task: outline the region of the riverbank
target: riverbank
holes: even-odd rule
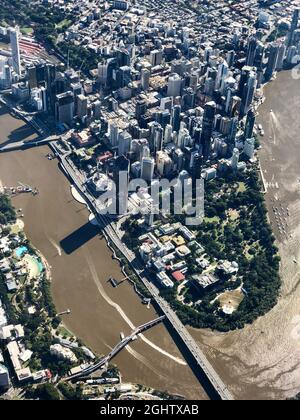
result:
[[[44,256],[31,244],[17,220],[18,211],[14,209],[10,200],[7,196],[2,194],[0,212],[1,225],[0,286],[0,298],[4,305],[1,309],[2,327],[6,326],[6,330],[2,329],[1,334],[5,335],[5,340],[1,342],[1,346],[5,351],[5,362],[7,366],[12,366],[11,382],[13,387],[17,387],[20,381],[25,381],[27,385],[49,380],[52,376],[56,375],[60,378],[68,373],[70,368],[89,360],[90,355],[86,356],[80,352],[76,337],[72,337],[70,342],[74,347],[74,352],[70,352],[73,357],[61,359],[53,354],[52,347],[58,343],[63,337],[61,333],[63,327],[52,300],[50,289],[50,281],[51,277],[50,268]],[[13,340],[17,331],[18,341]]]
[[[300,374],[300,356],[299,352],[300,336],[299,332],[300,318],[299,308],[300,302],[300,208],[299,163],[300,156],[298,115],[300,106],[299,93],[300,81],[293,79],[289,71],[278,74],[277,79],[265,87],[266,100],[259,110],[258,122],[263,125],[265,136],[261,139],[262,149],[259,153],[263,172],[268,188],[265,197],[271,223],[278,243],[281,260],[280,272],[282,285],[278,303],[270,312],[242,330],[223,334],[204,330],[198,331],[190,330],[194,337],[203,345],[213,364],[229,386],[233,387],[235,395],[242,399],[283,399],[294,396],[299,392]],[[286,235],[280,232],[273,207],[278,207],[283,219],[286,215]]]
[[[130,284],[125,282],[115,289],[106,281],[111,277],[121,280],[124,276],[117,261],[112,259],[112,254],[107,245],[105,240],[100,238],[98,229],[88,223],[89,213],[84,204],[76,202],[70,193],[70,184],[58,168],[56,160],[49,161],[46,156],[50,151],[45,146],[29,150],[1,154],[0,177],[6,185],[17,185],[18,181],[37,187],[39,191],[39,196],[24,195],[14,198],[15,206],[24,210],[25,230],[31,240],[46,257],[52,269],[52,279],[51,288],[58,312],[70,308],[72,313],[64,319],[66,327],[98,354],[106,354],[119,340],[119,332],[129,333],[133,327],[154,319],[157,315],[153,308],[142,304]],[[164,389],[173,394],[182,394],[182,388],[186,398],[207,399],[206,394],[187,365],[164,325],[159,325],[145,334],[152,345],[139,339],[118,355],[115,361],[122,373],[124,380],[134,383],[144,383],[156,389]],[[13,117],[7,115],[8,120]]]
[[[114,277],[123,278],[118,268],[107,269],[111,262],[111,254],[102,243],[99,252],[99,238],[93,237],[69,255],[65,253],[60,240],[87,222],[88,215],[85,207],[71,198],[69,185],[62,176],[57,176],[57,163],[45,161],[47,147],[0,156],[4,159],[0,171],[16,183],[18,179],[39,179],[41,195],[35,204],[29,197],[19,197],[15,200],[27,202],[25,220],[30,219],[30,226],[26,227],[39,241],[56,267],[53,287],[56,289],[55,298],[63,308],[69,307],[68,301],[76,308],[76,314],[67,319],[71,330],[80,330],[83,337],[93,343],[93,348],[103,348],[102,354],[117,341],[117,334],[111,331],[123,331],[126,327],[126,323],[116,324],[116,317],[124,316],[119,308],[125,308],[126,316],[136,319],[133,309],[141,310],[134,298],[127,299],[127,288],[125,283],[114,291],[107,285],[106,280],[116,270]],[[278,304],[271,312],[243,330],[225,334],[219,334],[208,331],[191,331],[194,337],[198,339],[216,369],[238,398],[283,398],[296,394],[299,381],[298,333],[299,315],[298,267],[291,259],[291,255],[295,255],[300,243],[297,232],[291,240],[280,238],[275,225],[272,225],[280,245],[280,252],[283,262],[281,269],[283,281],[282,295]],[[285,79],[287,73],[281,73],[276,80],[265,88],[267,99],[260,109],[260,116],[266,132],[262,153],[266,151],[266,155],[261,157],[261,163],[267,182],[275,185],[269,189],[266,198],[272,224],[277,220],[272,213],[273,200],[278,192],[275,177],[281,177],[280,189],[286,192],[291,202],[290,231],[299,232],[299,209],[297,187],[297,176],[299,157],[297,145],[297,114],[293,112],[297,107],[297,89],[294,80]],[[180,384],[176,384],[180,370],[174,368],[174,374],[165,367],[166,363],[159,364],[156,351],[151,357],[146,349],[139,352],[140,361],[128,358],[127,352],[117,357],[125,372],[129,362],[135,370],[134,375],[138,376],[137,371],[146,377],[166,383],[171,378],[171,384],[166,386],[181,388],[187,384],[187,393],[193,394],[184,374],[181,378]],[[275,116],[284,115],[284,119],[276,126],[270,116],[271,107]],[[103,297],[103,286],[105,293],[118,306],[111,306]],[[165,339],[167,333],[158,328],[160,336],[158,340]],[[10,170],[11,165],[18,170],[12,174]],[[292,149],[286,146],[288,141],[293,143]],[[156,337],[156,329],[148,333]],[[268,135],[265,123],[270,126]],[[92,277],[94,286],[88,280]],[[282,100],[279,105],[278,93]],[[272,158],[272,153],[276,153],[276,158]],[[104,339],[98,339],[100,333]],[[162,362],[169,360],[163,358]]]

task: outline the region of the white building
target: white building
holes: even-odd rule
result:
[[[244,146],[243,152],[250,160],[253,159],[255,150],[255,139],[253,138],[248,138],[250,139],[246,139]]]
[[[12,55],[12,65],[14,70],[17,75],[21,75],[21,59],[20,55],[19,38],[20,34],[19,33],[19,28],[17,27],[15,28],[10,28],[10,40]]]
[[[75,363],[77,362],[77,358],[73,352],[70,349],[66,348],[65,348],[59,344],[55,344],[50,346],[50,352],[59,359],[66,360],[71,361],[69,362]]]
[[[151,157],[143,157],[142,161],[141,172],[141,178],[148,182],[151,182],[152,178],[153,179],[155,163],[153,158]]]
[[[182,81],[181,77],[176,73],[175,73],[171,75],[170,76],[168,80],[168,88],[167,95],[171,97],[176,97],[181,95]]]

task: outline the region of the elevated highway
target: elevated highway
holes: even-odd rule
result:
[[[150,293],[157,306],[164,315],[175,332],[180,339],[197,369],[198,373],[202,373],[209,384],[209,388],[213,390],[214,398],[225,400],[235,400],[230,391],[198,345],[187,329],[170,306],[160,295],[159,290],[146,276],[144,268],[136,258],[135,254],[127,248],[120,238],[116,224],[111,220],[110,216],[101,214],[101,210],[97,204],[97,200],[92,196],[85,186],[81,175],[68,160],[68,154],[64,155],[60,155],[55,143],[51,143],[51,147],[59,158],[61,162],[62,168],[67,175],[72,181],[93,212],[99,223],[106,237],[123,255],[141,281]]]

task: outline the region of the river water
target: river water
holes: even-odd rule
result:
[[[238,399],[258,399],[285,398],[300,392],[300,292],[299,288],[300,278],[300,159],[299,116],[300,100],[299,91],[300,81],[292,79],[290,71],[278,75],[277,79],[266,87],[265,92],[267,99],[260,109],[259,121],[265,129],[265,136],[262,140],[263,146],[260,156],[264,174],[268,187],[266,198],[274,231],[276,235],[282,259],[281,273],[283,284],[278,305],[266,315],[244,329],[226,334],[200,330],[190,330],[199,342],[219,374]],[[115,290],[106,281],[111,275],[121,280],[122,276],[118,263],[112,260],[110,251],[92,226],[88,224],[88,212],[84,206],[74,200],[70,192],[70,185],[58,168],[57,161],[48,161],[45,156],[48,152],[47,146],[25,151],[0,155],[0,179],[7,185],[16,185],[19,181],[38,188],[40,193],[37,197],[23,196],[14,199],[15,207],[22,207],[25,215],[25,230],[30,238],[46,257],[52,267],[52,287],[55,303],[59,311],[71,308],[71,315],[64,318],[65,325],[99,354],[107,353],[118,341],[120,332],[128,333],[131,328],[155,317],[155,311],[142,305],[129,284],[124,283]],[[120,368],[124,379],[144,384],[184,395],[189,398],[205,399],[206,395],[189,368],[164,326],[160,325],[146,333],[148,343],[140,339],[127,350],[123,351],[114,361]],[[0,116],[0,140],[5,142],[10,134],[28,136],[34,135],[22,123],[1,111]],[[277,206],[288,224],[285,235],[281,234],[273,211],[272,206]]]
[[[111,276],[119,279],[123,278],[118,262],[113,259],[104,239],[100,238],[98,229],[88,222],[89,214],[85,206],[74,200],[68,181],[59,169],[57,160],[49,161],[46,156],[50,150],[46,146],[24,151],[13,152],[0,155],[0,179],[5,186],[17,186],[19,182],[38,188],[39,196],[23,195],[12,199],[15,206],[23,209],[26,233],[35,246],[40,250],[47,259],[52,269],[52,288],[54,300],[59,312],[71,308],[71,314],[64,317],[65,325],[98,354],[107,354],[120,340],[120,332],[128,333],[137,326],[157,317],[153,308],[147,309],[134,292],[132,286],[125,282],[117,288],[113,288],[107,281]],[[169,334],[165,326],[161,324],[146,332],[144,337],[140,338],[115,358],[113,362],[117,364],[125,380],[143,384],[191,398],[206,399],[206,395]],[[21,121],[13,118],[2,108],[0,112],[0,142],[34,138],[34,132]]]
[[[295,80],[290,72],[282,72],[265,89],[266,100],[259,110],[258,122],[262,124],[265,132],[260,156],[264,177],[268,185],[266,200],[273,229],[277,239],[282,261],[281,267],[282,287],[280,299],[276,307],[266,315],[242,330],[223,335],[206,331],[191,332],[203,345],[221,376],[238,398],[255,399],[282,399],[293,396],[300,391],[300,226],[300,122],[299,118],[300,104],[300,80]],[[278,224],[272,207],[277,207],[279,211]],[[280,234],[280,222],[284,223],[286,233]]]

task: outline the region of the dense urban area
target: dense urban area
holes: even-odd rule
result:
[[[155,301],[169,321],[185,331],[185,326],[209,328],[223,332],[242,328],[276,306],[281,284],[279,273],[280,259],[264,199],[266,185],[257,154],[265,130],[256,120],[259,106],[264,102],[264,86],[274,80],[280,71],[292,68],[300,63],[299,9],[296,1],[225,1],[149,0],[141,1],[65,0],[2,0],[0,11],[0,101],[12,114],[32,125],[39,135],[38,139],[25,142],[6,142],[0,145],[1,152],[34,147],[40,144],[50,144],[48,160],[58,159],[62,170],[88,204],[110,245],[144,302]],[[15,396],[45,399],[153,399],[172,398],[167,394],[139,385],[123,383],[118,369],[92,352],[66,329],[52,302],[50,286],[51,271],[44,258],[27,239],[22,227],[22,209],[13,209],[10,199],[20,193],[39,194],[23,184],[16,189],[8,189],[0,184],[0,387],[7,390],[13,380]],[[200,215],[196,210],[198,180],[204,184],[204,208]],[[221,398],[232,399],[221,382],[220,389],[214,385]],[[121,180],[136,181],[131,192],[121,187]],[[182,201],[185,185],[193,191],[188,204]],[[288,235],[286,222],[279,225],[280,235]],[[147,325],[133,332],[127,342],[134,339]],[[289,212],[289,208],[277,208],[274,202],[274,212]],[[159,203],[154,203],[153,192],[158,191]],[[117,286],[117,280],[110,278],[112,285]],[[186,223],[188,215],[195,223]],[[65,252],[72,252],[66,245]]]

